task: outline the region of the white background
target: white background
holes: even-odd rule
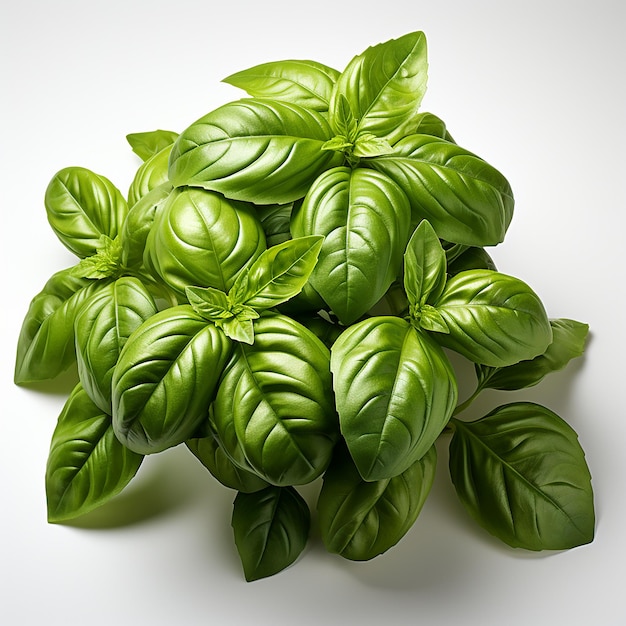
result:
[[[491,2],[412,0],[210,2],[189,0],[19,1],[0,8],[1,115],[0,196],[2,274],[0,476],[0,622],[8,626],[39,623],[51,625],[306,624],[542,625],[626,624],[623,569],[626,556],[626,417],[624,283],[625,15],[622,0]],[[125,134],[162,128],[179,131],[216,106],[244,95],[219,80],[231,73],[265,61],[293,58],[318,60],[339,69],[364,48],[414,30],[424,30],[429,41],[430,81],[423,108],[443,117],[456,141],[498,167],[513,184],[517,210],[506,241],[492,253],[500,269],[527,281],[542,298],[551,317],[569,317],[590,323],[592,334],[586,356],[530,391],[487,395],[475,406],[476,417],[503,402],[519,398],[542,402],[564,417],[578,432],[593,475],[598,520],[595,542],[565,553],[533,554],[508,549],[474,526],[458,502],[448,479],[444,446],[435,487],[416,525],[395,549],[369,563],[352,563],[325,552],[314,527],[311,544],[296,564],[273,578],[245,584],[229,527],[233,494],[215,482],[183,447],[148,458],[128,490],[102,510],[73,525],[47,525],[43,479],[50,437],[70,385],[67,380],[29,389],[13,386],[13,356],[20,326],[29,302],[52,273],[75,262],[48,227],[42,202],[47,183],[59,168],[80,165],[107,176],[126,192],[139,161],[125,142]]]

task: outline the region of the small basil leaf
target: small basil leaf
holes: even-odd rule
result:
[[[143,454],[156,453],[179,444],[190,438],[207,414],[208,408],[214,397],[219,377],[232,352],[232,343],[221,330],[201,317],[188,305],[180,305],[160,312],[150,318],[132,333],[123,348],[113,374],[112,414],[115,433],[122,443],[134,451]]]
[[[96,406],[79,383],[74,389],[63,408],[53,433],[46,471],[45,482],[49,523],[56,523],[80,516],[98,507],[123,490],[139,469],[143,457],[127,449],[115,437],[111,424],[111,417]]]
[[[410,210],[408,200],[398,186],[384,176],[367,169],[340,167],[327,171],[315,181],[301,206],[292,215],[292,232],[294,237],[321,235],[325,237],[317,264],[310,277],[310,283],[343,324],[349,324],[360,317],[381,298],[401,271],[403,255],[409,235]]]
[[[268,484],[252,472],[238,466],[228,457],[215,434],[210,430],[202,436],[190,439],[185,442],[190,451],[209,471],[220,483],[229,488],[240,492],[251,493],[266,488]]]
[[[425,112],[417,114],[413,120],[413,125],[410,131],[410,134],[423,134],[438,137],[454,144],[454,140],[448,131],[445,123],[442,119],[431,113]]]
[[[139,200],[153,189],[169,182],[168,179],[168,164],[172,146],[169,145],[146,160],[138,169],[130,186],[128,194],[128,203],[129,207],[133,207]]]
[[[370,133],[362,133],[357,136],[354,146],[353,155],[356,157],[370,158],[382,155],[393,153],[393,148],[386,140],[381,139]]]
[[[487,251],[483,248],[471,246],[466,248],[457,256],[452,260],[448,262],[447,270],[449,275],[453,276],[463,271],[477,269],[497,270],[495,263]]]
[[[147,239],[144,258],[146,265],[168,285],[182,295],[186,286],[212,287],[227,292],[244,266],[266,249],[265,237],[260,223],[250,205],[226,199],[219,194],[201,189],[185,188],[174,190],[158,211]]]
[[[245,90],[250,96],[284,101],[295,104],[321,112],[328,111],[330,98],[335,81],[339,75],[338,71],[315,61],[307,60],[286,60],[282,61],[264,63],[233,74],[222,80],[224,82]]]
[[[417,327],[421,328],[428,331],[436,332],[445,334],[450,332],[449,328],[445,320],[439,311],[433,307],[427,304],[422,306],[419,312],[419,316],[416,320]]]
[[[172,131],[162,130],[142,132],[128,134],[126,138],[132,149],[144,162],[165,148],[172,145],[178,136],[178,134]]]
[[[114,240],[120,231],[128,209],[127,203],[118,189],[106,178],[82,167],[69,167],[60,171],[53,177],[46,190],[45,197],[45,205],[49,223],[61,242],[71,251],[81,258],[91,256],[96,253],[102,234]]]
[[[243,304],[258,310],[275,307],[296,295],[302,290],[315,266],[324,238],[317,236],[295,238],[267,249],[258,257],[238,276],[230,292],[234,304]]]
[[[457,401],[457,386],[454,372],[443,350],[425,334],[418,331],[405,320],[390,316],[366,319],[349,327],[334,343],[331,350],[331,368],[341,431],[353,459],[363,479],[370,481],[388,479],[403,472],[427,452],[447,424]]]
[[[446,280],[446,256],[440,241],[431,225],[424,219],[414,232],[409,241],[404,256],[404,285],[411,310],[416,314],[425,302],[437,300],[444,288]]]
[[[77,316],[75,321],[76,351],[79,376],[85,390],[95,404],[107,414],[111,414],[111,383],[114,369],[120,353],[130,334],[146,320],[157,312],[154,300],[147,288],[138,279],[131,277],[123,277],[107,284],[96,292],[83,306]]]
[[[234,341],[252,345],[255,337],[252,319],[241,318],[237,316],[233,316],[223,321],[219,325],[227,336]]]
[[[559,318],[550,321],[553,339],[545,352],[531,360],[525,360],[511,366],[500,368],[491,368],[480,365],[476,365],[477,374],[481,388],[489,388],[501,390],[516,390],[536,385],[549,373],[560,370],[566,366],[570,360],[583,354],[589,327],[588,325],[574,320]]]
[[[432,487],[436,468],[436,449],[433,445],[422,457],[397,476],[387,479],[367,482],[363,480],[346,450],[338,448],[328,469],[325,473],[317,505],[318,514],[322,539],[327,550],[350,560],[361,561],[372,559],[396,545],[414,524]]]
[[[105,235],[101,235],[99,247],[94,255],[81,259],[72,270],[75,276],[83,278],[98,280],[108,278],[113,278],[121,274],[123,270],[121,265],[122,245],[119,236],[114,239],[111,239]]]
[[[344,147],[351,146],[356,138],[358,131],[357,119],[355,117],[349,102],[343,94],[338,94],[331,121],[332,127],[338,136],[343,138],[347,143]]]
[[[292,104],[264,99],[244,99],[218,108],[193,124],[181,134],[171,153],[169,176],[175,186],[189,185],[202,187],[219,192],[230,198],[262,204],[284,204],[304,197],[310,185],[320,173],[342,161],[342,156],[334,152],[323,151],[322,146],[332,135],[326,119],[318,112]]]
[[[296,490],[290,487],[271,487],[252,493],[238,493],[233,504],[232,525],[235,542],[242,564],[246,581],[251,581],[274,575],[292,564],[303,551],[307,543],[310,527],[310,513],[306,503]]]
[[[333,402],[328,350],[316,336],[294,320],[283,315],[264,313],[254,323],[254,344],[238,343],[221,379],[214,404],[214,420],[216,432],[226,452],[236,463],[245,468],[250,467],[267,482],[279,486],[306,484],[322,475],[330,460],[333,447],[338,437],[338,426]]]
[[[595,521],[591,477],[576,433],[557,415],[545,407],[531,403],[516,403],[497,408],[483,419],[468,423],[452,419],[454,434],[450,443],[450,472],[457,494],[472,517],[489,532],[511,546],[534,550],[562,550],[588,543],[593,539]]]
[[[353,58],[338,78],[332,95],[330,108],[331,119],[338,114],[342,96],[346,98],[355,117],[358,121],[358,133],[367,132],[384,139],[392,143],[405,134],[417,112],[426,90],[427,74],[427,62],[426,39],[422,32],[414,32],[394,40],[388,41],[369,48],[361,54]]]
[[[475,246],[496,245],[503,240],[513,214],[514,201],[510,185],[501,173],[483,160],[457,145],[433,136],[416,134],[405,137],[394,145],[394,154],[380,156],[366,162],[369,166],[387,175],[403,189],[411,201],[414,223],[426,218],[431,223],[439,237],[447,241]]]
[[[36,296],[32,299],[22,325],[18,341],[14,377],[15,384],[24,384],[54,378],[75,362],[75,340],[74,323],[79,310],[90,297],[106,284],[106,281],[93,281],[75,276],[73,267],[55,273]]]
[[[211,321],[215,321],[227,319],[234,315],[230,310],[231,304],[227,296],[223,291],[210,287],[206,288],[190,287],[186,287],[185,292],[187,298],[194,311],[206,319]]]
[[[474,362],[495,367],[503,367],[543,354],[552,340],[552,330],[542,302],[534,291],[524,282],[511,276],[488,270],[469,270],[460,273],[449,279],[441,296],[433,305],[441,315],[450,333],[433,335],[438,343],[458,352]]]
[[[291,238],[290,225],[290,221],[293,203],[289,203],[282,205],[265,205],[256,207],[256,213],[265,234],[268,248],[281,243]]]

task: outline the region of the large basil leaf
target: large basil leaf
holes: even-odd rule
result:
[[[154,453],[179,444],[192,437],[199,424],[205,419],[221,373],[232,352],[231,342],[220,330],[200,316],[188,305],[180,305],[157,313],[141,325],[128,339],[120,355],[112,380],[112,405],[113,427],[118,438],[128,447],[136,452],[144,454]]]
[[[333,402],[328,350],[315,335],[289,317],[266,313],[254,321],[254,341],[252,345],[240,343],[235,346],[234,353],[223,374],[214,404],[215,427],[219,438],[230,457],[243,467],[250,467],[269,483],[279,486],[295,485],[309,483],[321,475],[330,461],[333,447],[338,437],[338,424]]]
[[[121,259],[123,267],[135,270],[141,270],[144,260],[144,253],[149,232],[154,222],[157,212],[171,193],[172,187],[170,183],[164,183],[146,194],[130,208],[123,225],[121,237],[122,248]]]
[[[129,207],[133,207],[140,199],[153,189],[168,182],[168,171],[169,157],[172,147],[170,144],[146,160],[138,169],[129,188],[128,197],[128,203]]]
[[[129,450],[118,441],[111,426],[111,417],[96,406],[79,383],[66,402],[53,433],[46,471],[45,481],[49,522],[60,522],[82,515],[106,502],[121,491],[135,475],[144,457]]]
[[[589,329],[589,325],[573,320],[561,318],[550,320],[553,340],[544,353],[530,360],[525,360],[513,365],[502,368],[494,368],[476,364],[476,370],[480,388],[489,388],[501,390],[516,390],[536,385],[548,374],[563,368],[568,364],[570,360],[582,355]]]
[[[348,325],[360,317],[381,298],[401,271],[403,256],[409,234],[410,212],[408,200],[400,188],[385,176],[363,168],[338,167],[326,172],[315,181],[301,206],[292,216],[292,233],[294,237],[321,235],[325,237],[316,267],[310,278],[311,285],[319,293],[341,322]]]
[[[432,487],[436,468],[436,449],[433,445],[421,458],[396,477],[375,481],[364,481],[347,452],[341,448],[336,452],[328,469],[325,473],[317,505],[322,540],[329,552],[337,553],[347,559],[360,561],[372,559],[397,544],[414,524]]]
[[[411,201],[414,223],[427,218],[441,239],[474,246],[496,245],[503,240],[513,214],[514,200],[510,185],[501,173],[483,160],[458,145],[430,135],[416,134],[405,137],[394,145],[394,154],[384,155],[366,161],[369,166],[384,173],[403,189]]]
[[[282,61],[264,63],[233,74],[222,81],[245,90],[250,96],[284,101],[322,112],[328,111],[331,94],[335,83],[339,75],[338,71],[317,62],[309,60],[286,60]]]
[[[106,178],[87,169],[79,167],[68,167],[58,172],[52,179],[47,188],[45,195],[45,205],[50,225],[62,243],[71,251],[81,258],[91,256],[96,253],[102,234],[114,240],[120,230],[128,209],[126,201],[118,189]]]
[[[209,471],[220,483],[229,488],[240,492],[251,493],[265,488],[269,485],[256,474],[235,464],[225,452],[216,435],[209,426],[201,434],[186,441],[186,445],[193,454]]]
[[[454,372],[443,350],[425,334],[418,331],[406,320],[390,316],[369,318],[349,327],[334,343],[331,350],[331,368],[341,431],[354,461],[363,479],[369,481],[388,479],[402,473],[427,452],[447,424],[457,401],[457,386]]]
[[[76,349],[79,376],[85,390],[94,403],[107,414],[111,414],[111,383],[114,369],[120,353],[130,334],[146,320],[158,311],[152,296],[148,290],[137,278],[123,277],[108,283],[100,289],[86,302],[77,315],[75,323]]]
[[[274,575],[292,564],[305,548],[310,528],[310,513],[306,503],[296,490],[290,487],[271,487],[252,493],[240,493],[236,496],[233,507],[232,522],[235,542],[242,564],[246,580],[251,581]]]
[[[128,134],[126,138],[132,149],[144,162],[165,148],[172,145],[178,136],[176,132],[164,130],[158,130],[154,131],[142,132]]]
[[[543,354],[552,340],[552,331],[544,306],[535,292],[524,282],[511,276],[488,270],[468,270],[449,278],[441,297],[433,304],[445,322],[448,332],[433,335],[439,343],[465,356],[473,362],[496,367],[503,367]]]
[[[482,419],[468,423],[452,419],[454,433],[450,445],[450,472],[457,494],[472,517],[489,532],[511,546],[534,550],[563,550],[587,543],[593,540],[595,521],[591,477],[576,433],[558,416],[547,408],[531,403],[517,403],[499,407]]]
[[[322,146],[331,137],[331,131],[324,117],[319,113],[293,104],[263,99],[244,99],[218,108],[193,124],[181,134],[174,146],[170,159],[169,176],[175,186],[187,185],[198,186],[219,192],[230,198],[262,204],[284,204],[303,197],[311,184],[322,171],[340,163],[343,158],[338,153],[322,150]]]
[[[18,341],[14,377],[15,384],[22,384],[54,378],[75,362],[75,339],[74,324],[77,313],[85,302],[99,289],[105,285],[107,281],[94,281],[77,277],[73,267],[55,273],[36,296],[32,299],[22,325]]]
[[[212,287],[227,292],[242,268],[267,248],[262,228],[251,207],[245,203],[229,200],[214,192],[193,188],[175,189],[158,211],[147,239],[144,261],[169,287],[183,294],[186,286]]]
[[[375,136],[393,142],[406,134],[406,130],[411,124],[426,91],[427,73],[427,59],[426,38],[422,32],[414,32],[394,40],[388,41],[369,48],[361,54],[353,58],[338,78],[332,96],[330,109],[332,118],[344,116],[340,112],[342,96],[347,100],[353,115],[358,121],[357,134],[370,133]],[[341,135],[341,128],[336,131]]]

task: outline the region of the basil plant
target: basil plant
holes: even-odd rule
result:
[[[18,340],[14,382],[29,386],[72,370],[76,381],[54,429],[45,477],[49,522],[61,524],[107,503],[135,477],[145,456],[183,445],[234,497],[231,524],[246,580],[275,575],[299,559],[311,534],[311,507],[315,507],[321,540],[329,552],[357,562],[372,559],[398,544],[415,523],[434,482],[438,446],[449,445],[449,477],[470,518],[507,545],[530,550],[562,550],[592,542],[595,523],[590,473],[575,431],[549,408],[523,400],[501,405],[479,420],[463,419],[462,412],[484,389],[519,390],[536,384],[583,353],[589,326],[571,319],[549,317],[538,295],[523,280],[497,270],[488,250],[504,241],[514,210],[513,192],[502,173],[453,139],[442,119],[420,109],[427,82],[427,39],[420,31],[367,48],[340,71],[311,60],[268,61],[223,79],[247,95],[207,113],[179,133],[165,130],[131,133],[126,139],[141,161],[126,195],[105,177],[80,167],[67,167],[53,176],[45,195],[46,217],[62,244],[78,258],[73,266],[56,272],[31,301]],[[461,402],[452,353],[472,363],[476,374],[475,392]],[[305,498],[300,487],[317,482],[317,496]]]

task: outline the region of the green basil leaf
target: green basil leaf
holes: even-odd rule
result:
[[[318,514],[322,539],[327,550],[350,560],[361,561],[372,559],[396,545],[414,524],[432,487],[436,468],[436,449],[433,445],[422,457],[396,477],[375,481],[364,481],[349,455],[343,448],[338,450],[325,474],[317,505]]]
[[[96,292],[82,307],[75,320],[76,350],[79,377],[87,394],[96,405],[107,414],[111,414],[111,383],[114,369],[120,353],[130,334],[146,320],[157,312],[154,300],[147,288],[135,277],[123,277],[107,284]]]
[[[111,417],[96,406],[79,383],[68,399],[59,417],[52,439],[46,470],[45,482],[49,523],[61,522],[82,515],[100,506],[122,491],[135,475],[141,464],[143,457],[125,448],[115,437],[111,424]]]
[[[201,189],[186,188],[174,190],[158,211],[147,239],[144,259],[149,268],[174,290],[183,295],[186,286],[212,287],[227,292],[244,266],[266,249],[265,237],[261,225],[250,205],[226,199],[219,194]]]
[[[138,169],[129,188],[128,197],[128,203],[129,207],[133,207],[139,200],[153,189],[169,182],[168,179],[168,172],[169,156],[173,146],[169,145],[146,160]]]
[[[150,318],[132,333],[123,348],[113,374],[112,414],[115,433],[122,443],[134,451],[143,454],[156,453],[179,444],[190,438],[207,414],[208,408],[214,397],[219,377],[232,352],[232,344],[222,331],[199,315],[188,305],[180,305],[160,312]]]
[[[409,240],[404,256],[404,285],[409,304],[415,313],[427,302],[436,300],[444,289],[446,281],[446,256],[438,237],[431,225],[426,221],[422,221]]]
[[[507,366],[543,354],[552,340],[552,331],[544,306],[535,292],[524,282],[514,277],[488,270],[470,270],[460,273],[449,279],[440,298],[433,304],[442,317],[450,334],[435,334],[437,342],[461,354],[476,363],[497,367]]]
[[[222,291],[210,287],[206,288],[188,287],[185,290],[186,296],[194,311],[206,319],[214,322],[227,319],[234,315],[230,310],[231,304],[226,294]]]
[[[154,222],[157,213],[165,202],[172,191],[171,183],[165,183],[156,187],[146,194],[130,208],[123,225],[121,236],[122,251],[121,256],[121,262],[124,267],[131,269],[140,270],[144,262],[144,253],[149,232]]]
[[[60,171],[53,177],[46,190],[45,197],[45,207],[50,225],[61,242],[72,252],[81,258],[90,256],[96,253],[101,235],[114,239],[120,231],[128,209],[127,203],[118,189],[106,178],[81,167],[69,167]]]
[[[313,333],[330,349],[333,344],[343,331],[344,327],[330,321],[326,318],[316,314],[308,314],[298,315],[295,319]]]
[[[233,504],[232,525],[235,542],[242,564],[246,581],[252,581],[271,576],[281,571],[293,563],[305,548],[310,530],[310,513],[306,503],[296,490],[290,487],[271,487],[252,493],[238,493]]]
[[[539,383],[549,373],[563,369],[571,360],[583,354],[589,325],[573,320],[561,318],[550,320],[552,331],[552,341],[544,353],[530,360],[525,360],[511,366],[500,368],[493,368],[480,365],[476,365],[476,371],[481,388],[489,388],[501,390],[516,390],[533,386]]]
[[[18,341],[14,377],[15,384],[24,384],[54,378],[75,363],[75,339],[74,324],[77,313],[86,301],[99,289],[105,285],[107,281],[93,281],[75,276],[73,267],[55,273],[36,296],[32,299],[22,325]]]
[[[447,129],[445,122],[441,118],[431,113],[423,112],[417,114],[413,120],[413,125],[409,134],[423,134],[438,137],[454,144],[454,141]]]
[[[334,152],[323,151],[322,146],[332,135],[325,117],[313,110],[282,102],[262,99],[244,99],[218,108],[193,124],[181,134],[171,153],[169,176],[175,186],[189,185],[202,187],[219,192],[230,198],[262,204],[284,204],[304,197],[310,185],[321,172],[341,162],[342,156]]]
[[[495,245],[503,240],[513,214],[514,201],[510,185],[501,173],[483,160],[457,145],[433,136],[416,134],[405,137],[394,145],[394,154],[380,156],[368,161],[369,166],[385,174],[399,185],[411,200],[414,223],[426,218],[431,223],[440,238],[452,242],[476,246]]]
[[[386,140],[381,139],[370,133],[362,133],[357,136],[354,145],[353,156],[360,158],[370,158],[382,155],[393,153],[393,148]]]
[[[256,213],[261,223],[265,235],[268,248],[281,243],[291,238],[290,226],[290,222],[293,205],[292,203],[281,205],[264,205],[256,207]]]
[[[339,72],[318,62],[307,60],[286,60],[282,61],[264,63],[233,74],[222,81],[244,90],[251,96],[283,101],[321,112],[327,111],[329,107],[330,97]]]
[[[545,407],[531,403],[516,403],[497,408],[483,419],[468,423],[452,419],[454,434],[450,443],[450,472],[457,494],[472,517],[489,532],[511,546],[534,550],[562,550],[588,543],[593,539],[595,522],[591,476],[576,434],[560,417]]]
[[[418,331],[405,320],[389,316],[365,319],[349,327],[334,343],[331,350],[331,368],[341,431],[353,459],[363,479],[369,481],[388,479],[402,473],[425,454],[446,426],[457,401],[457,386],[454,372],[443,350],[428,336]]]
[[[427,74],[427,55],[426,38],[422,32],[414,32],[394,40],[388,41],[369,48],[361,54],[353,58],[338,78],[332,95],[330,107],[331,119],[336,115],[342,96],[346,98],[355,117],[358,121],[358,133],[366,132],[387,140],[392,143],[404,135],[417,112],[426,90]]]
[[[176,132],[164,130],[158,130],[154,131],[142,132],[128,134],[126,138],[132,149],[144,162],[165,148],[172,145],[178,136]]]
[[[315,181],[301,206],[292,216],[292,233],[294,237],[321,235],[325,237],[316,266],[310,277],[311,284],[343,324],[349,324],[359,318],[382,297],[402,269],[402,259],[409,234],[410,209],[407,198],[399,188],[385,176],[363,168],[338,167],[326,172]]]
[[[463,246],[463,251],[448,262],[447,268],[448,274],[452,276],[464,271],[478,269],[497,270],[495,263],[489,254],[484,248],[476,247],[467,247]]]
[[[251,493],[266,488],[268,484],[254,473],[240,467],[233,462],[223,449],[215,433],[210,428],[203,432],[203,436],[191,438],[185,442],[188,448],[202,464],[220,483],[229,488],[240,492]]]
[[[328,350],[316,336],[294,320],[283,315],[264,313],[254,323],[254,343],[250,345],[240,343],[235,346],[234,353],[223,374],[214,404],[214,415],[216,432],[227,453],[236,463],[245,468],[250,467],[267,482],[277,486],[295,485],[309,483],[321,475],[330,461],[333,447],[338,437],[338,425],[333,403]]]
[[[81,259],[73,269],[74,276],[98,280],[119,276],[124,271],[121,265],[122,247],[121,241],[119,236],[114,239],[111,239],[105,235],[101,235],[98,249],[94,255]]]
[[[296,295],[302,290],[315,266],[324,239],[318,235],[291,239],[268,249],[255,259],[250,266],[238,275],[229,294],[232,298],[234,304],[242,304],[260,310],[275,307]]]

